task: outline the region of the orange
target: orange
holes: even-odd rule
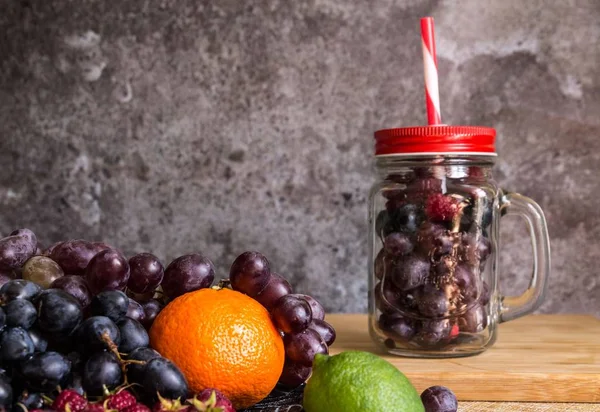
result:
[[[246,408],[265,398],[275,386],[282,372],[285,354],[282,337],[274,326],[266,309],[256,301],[244,294],[225,288],[220,290],[210,289],[203,289],[180,296],[166,306],[156,318],[150,331],[151,346],[178,366],[187,379],[191,390],[196,393],[208,388],[216,388],[223,392],[232,402],[236,409]]]

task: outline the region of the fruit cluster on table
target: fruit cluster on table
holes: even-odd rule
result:
[[[388,347],[427,350],[441,350],[452,344],[460,344],[461,337],[468,341],[485,330],[488,323],[487,306],[490,300],[489,286],[485,279],[486,264],[492,253],[489,231],[493,216],[492,196],[478,186],[459,183],[453,186],[451,179],[444,180],[425,174],[403,182],[404,188],[382,191],[386,206],[377,213],[374,229],[381,245],[374,260],[372,271],[377,282],[372,291],[378,313],[376,326]]]
[[[190,254],[177,257],[165,269],[157,257],[148,253],[137,254],[128,259],[118,250],[104,243],[75,240],[60,242],[44,250],[40,249],[35,234],[27,229],[19,229],[0,241],[0,408],[28,410],[41,409],[72,412],[114,410],[130,412],[177,410],[209,410],[234,411],[232,404],[214,387],[191,394],[185,377],[177,366],[150,347],[149,329],[165,305],[184,294],[211,287],[215,278],[214,266],[209,259],[199,254]],[[267,259],[258,252],[246,252],[238,257],[232,265],[229,281],[222,282],[258,301],[270,314],[274,326],[280,331],[285,348],[286,361],[279,382],[281,388],[296,388],[309,378],[314,355],[328,352],[328,347],[335,339],[335,331],[324,319],[324,308],[308,295],[293,294],[290,284],[281,276],[270,271]]]

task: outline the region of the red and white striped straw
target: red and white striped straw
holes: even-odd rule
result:
[[[427,109],[428,125],[434,125],[441,124],[440,99],[439,99],[438,76],[434,31],[434,22],[432,17],[426,17],[421,19],[421,32],[423,56],[425,84],[426,104]]]

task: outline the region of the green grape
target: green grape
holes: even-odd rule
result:
[[[53,281],[63,276],[64,274],[62,268],[54,261],[48,257],[42,256],[34,256],[25,263],[22,269],[22,275],[23,279],[33,282],[45,289],[49,288]]]

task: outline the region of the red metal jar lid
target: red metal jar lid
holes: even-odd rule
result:
[[[426,155],[437,154],[457,154],[461,153],[473,155],[474,154],[490,156],[495,156],[495,140],[496,132],[493,128],[478,126],[459,126],[438,125],[434,126],[423,126],[387,129],[380,130],[375,132],[375,156],[398,155],[413,155],[422,154]]]

